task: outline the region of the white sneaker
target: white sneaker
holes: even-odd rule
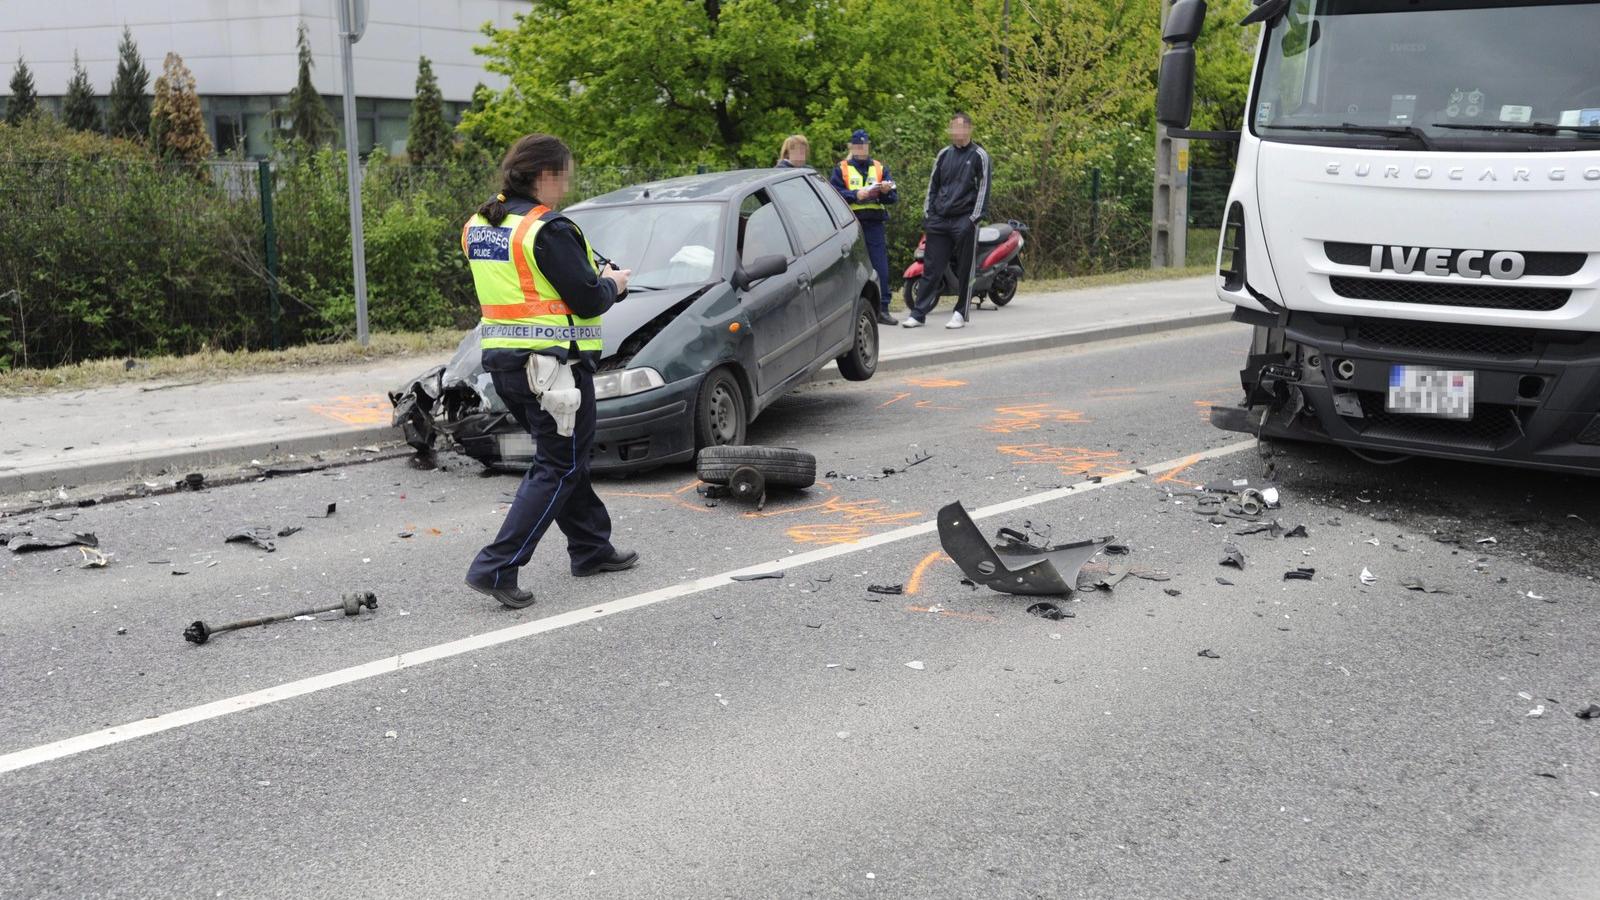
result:
[[[923,327],[924,322],[908,315],[900,324],[902,328],[914,328]]]
[[[958,329],[963,327],[967,324],[966,320],[960,312],[954,312],[951,318],[945,327],[948,329]]]

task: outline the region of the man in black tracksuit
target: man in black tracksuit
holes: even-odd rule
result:
[[[989,193],[992,168],[990,157],[984,149],[971,141],[972,122],[969,116],[958,112],[951,119],[949,129],[951,144],[940,151],[934,162],[924,207],[924,233],[925,239],[924,270],[912,308],[902,326],[909,328],[920,327],[937,304],[944,273],[954,256],[958,293],[956,309],[946,328],[962,328],[967,322],[971,275],[976,249],[977,224],[984,215]]]

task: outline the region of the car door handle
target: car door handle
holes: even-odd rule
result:
[[[852,247],[850,244],[843,244],[840,249],[840,257],[847,257],[850,255]]]
[[[802,274],[797,276],[796,282],[799,287],[806,288],[811,286],[811,279],[809,275]]]

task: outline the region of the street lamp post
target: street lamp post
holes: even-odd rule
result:
[[[355,95],[353,79],[353,44],[362,37],[367,23],[367,0],[334,0],[339,15],[340,41],[343,75],[343,120],[347,161],[347,175],[358,343],[365,347],[369,342],[366,276],[365,267],[358,133],[355,115]]]

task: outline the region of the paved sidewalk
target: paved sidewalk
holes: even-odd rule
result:
[[[0,400],[0,417],[8,440],[0,448],[0,495],[78,484],[145,478],[172,471],[348,449],[395,439],[386,392],[418,373],[449,358],[447,353],[432,357],[412,357],[356,366],[242,377],[194,384],[154,382]],[[883,328],[879,372],[1013,353],[1225,321],[1230,308],[1219,302],[1207,277],[1051,293],[1020,293],[1007,308],[973,312],[973,325],[961,330],[944,329],[952,302],[947,298],[922,329]]]

